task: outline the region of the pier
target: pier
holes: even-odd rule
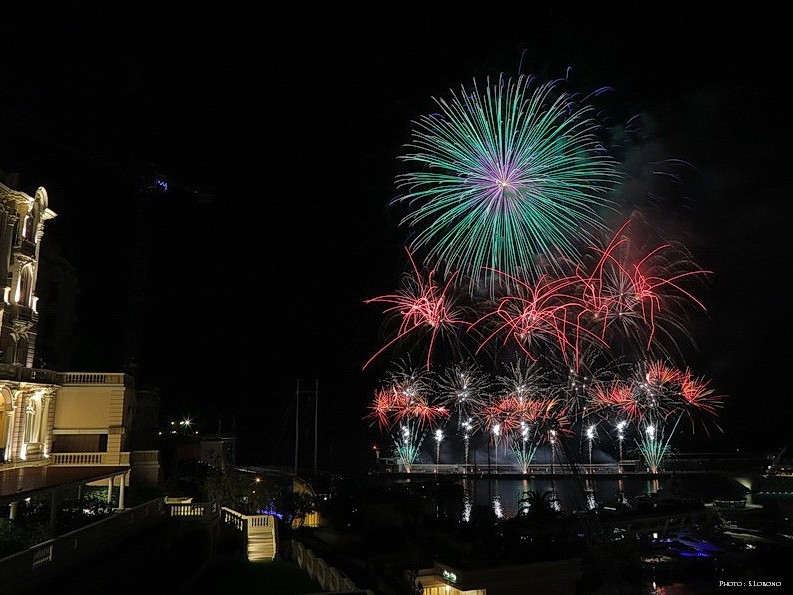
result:
[[[760,455],[730,455],[722,453],[681,453],[667,459],[661,468],[652,472],[641,459],[627,459],[605,463],[572,462],[536,463],[520,468],[514,463],[465,464],[461,463],[414,463],[406,467],[400,458],[379,457],[376,474],[409,477],[436,475],[453,478],[463,478],[470,477],[485,478],[489,477],[511,479],[564,477],[576,476],[587,478],[657,478],[687,475],[708,475],[717,474],[743,478],[758,477],[762,472],[766,458]]]

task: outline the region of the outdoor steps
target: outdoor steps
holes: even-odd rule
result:
[[[272,527],[258,527],[254,528],[249,528],[247,539],[247,557],[249,561],[273,560],[275,557],[275,544],[274,533]]]

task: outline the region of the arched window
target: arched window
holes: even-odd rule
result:
[[[10,440],[12,406],[10,396],[4,390],[0,392],[0,462],[6,461],[7,456],[7,452]]]
[[[31,242],[35,242],[36,236],[36,211],[34,207],[29,213],[25,215],[23,222],[23,229],[22,233],[24,238]]]
[[[31,224],[31,216],[28,214],[26,214],[23,219],[22,224],[22,232],[21,236],[26,239],[29,239]]]
[[[32,274],[30,266],[25,266],[20,272],[19,289],[16,298],[17,303],[27,306],[31,306],[32,282]]]
[[[14,358],[12,363],[19,364],[25,364],[27,356],[27,341],[23,338],[19,338],[16,342],[14,349]]]

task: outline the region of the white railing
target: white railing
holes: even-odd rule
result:
[[[0,559],[0,575],[2,582],[0,593],[15,593],[23,589],[28,590],[38,582],[70,568],[91,556],[104,553],[111,547],[124,539],[145,529],[162,519],[162,499],[156,499],[135,508],[121,510],[110,516],[90,525],[36,545],[7,557]]]
[[[122,373],[84,372],[66,372],[58,374],[59,384],[65,385],[70,384],[111,384],[124,385],[126,374]]]
[[[44,564],[52,562],[53,558],[53,545],[49,543],[40,548],[35,550],[32,555],[32,566],[34,569]]]
[[[86,453],[52,453],[50,457],[52,465],[67,466],[104,465],[129,465],[130,461],[130,452],[115,453],[101,452],[88,452]]]
[[[266,527],[270,528],[274,526],[274,517],[271,515],[252,515],[247,517],[248,519],[248,525],[249,529]]]
[[[301,542],[294,539],[291,542],[292,557],[307,574],[311,578],[317,581],[323,589],[330,591],[354,591],[358,589],[351,579],[335,568],[329,565],[321,558],[317,556]]]
[[[221,507],[221,519],[223,523],[228,524],[240,530],[248,530],[267,527],[268,528],[275,528],[275,516],[266,514],[260,515],[247,515],[226,507]]]
[[[217,515],[218,511],[218,507],[216,503],[212,502],[206,503],[175,503],[163,502],[169,516],[174,517],[190,517],[211,518]]]
[[[249,560],[255,560],[266,558],[271,560],[275,558],[277,547],[277,527],[274,515],[246,515],[226,507],[221,508],[221,522],[226,525],[242,533],[245,539]]]
[[[221,507],[221,522],[234,528],[242,532],[247,532],[247,521],[246,516],[226,507]]]

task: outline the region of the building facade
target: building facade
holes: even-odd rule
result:
[[[54,420],[54,403],[57,390],[55,373],[33,367],[38,323],[37,298],[35,291],[41,242],[46,221],[56,216],[49,208],[46,189],[40,188],[31,196],[0,183],[0,279],[2,295],[0,302],[0,463],[19,463],[47,458],[52,447],[52,424]]]
[[[67,467],[85,472],[69,475],[84,478],[99,477],[111,487],[128,485],[136,460],[140,466],[142,480],[155,484],[160,479],[157,450],[134,451],[133,446],[149,445],[150,441],[134,437],[136,429],[154,428],[154,424],[137,422],[138,400],[134,377],[123,372],[73,372],[48,369],[45,362],[35,359],[39,319],[39,301],[36,290],[45,223],[57,216],[49,207],[46,189],[40,187],[31,195],[4,184],[10,177],[0,178],[0,367],[0,504],[11,505],[16,495],[9,493],[12,475],[17,480],[19,497],[28,497],[38,489],[50,492],[58,488],[52,484],[56,469]],[[157,410],[151,397],[143,395],[143,413],[156,418]]]

